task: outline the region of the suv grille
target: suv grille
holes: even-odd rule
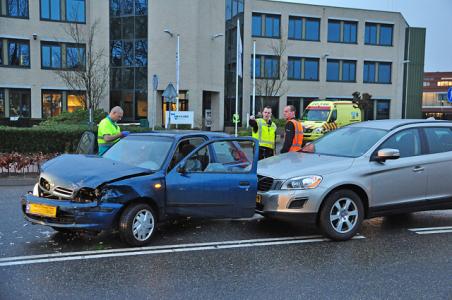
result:
[[[266,191],[270,190],[273,185],[274,178],[258,175],[258,191]]]

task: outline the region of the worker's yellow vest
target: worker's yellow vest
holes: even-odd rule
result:
[[[252,137],[258,140],[259,142],[259,146],[264,147],[266,147],[274,150],[275,148],[275,141],[276,125],[273,121],[269,127],[267,124],[264,119],[260,118],[256,120],[258,126],[258,130],[256,133],[252,130]]]
[[[119,141],[119,138],[113,141],[107,142],[103,139],[104,134],[105,135],[115,135],[120,133],[120,127],[107,117],[106,117],[99,123],[98,130],[98,145],[106,145],[104,146],[110,145],[110,146]]]

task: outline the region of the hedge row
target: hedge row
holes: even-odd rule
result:
[[[10,153],[14,152],[23,153],[74,153],[77,147],[80,138],[84,131],[88,130],[88,126],[82,125],[56,125],[54,126],[40,126],[29,128],[0,127],[0,153]],[[127,127],[121,126],[121,130],[127,130],[133,132],[138,132],[149,131],[149,129],[133,126]]]

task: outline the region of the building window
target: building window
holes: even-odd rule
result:
[[[5,117],[5,89],[0,89],[0,117]]]
[[[41,0],[40,5],[40,16],[41,20],[47,20],[60,21],[61,19],[61,0]]]
[[[256,37],[280,38],[280,15],[258,14],[253,13],[252,24],[252,35]]]
[[[364,66],[363,83],[374,83],[391,84],[391,77],[392,63],[386,62],[380,62],[364,61]]]
[[[289,28],[288,37],[289,39],[298,40],[315,41],[319,41],[320,33],[319,35],[320,25],[320,20],[316,18],[296,17],[291,16],[289,19]]]
[[[86,22],[85,13],[85,0],[66,0],[66,21],[71,22],[81,23],[85,23]]]
[[[452,81],[438,81],[437,84],[438,87],[448,87],[452,86]]]
[[[376,100],[376,120],[387,119],[389,119],[390,115],[390,100]]]
[[[3,65],[3,41],[0,37],[0,65]]]
[[[288,57],[288,80],[311,80],[315,81],[319,79],[319,59],[314,58],[292,57]]]
[[[226,0],[226,13],[225,11],[226,16],[226,20],[229,20],[236,16],[238,14],[243,13],[244,9],[244,0]]]
[[[332,20],[328,20],[328,42],[346,43],[350,43],[357,44],[357,30],[358,22],[350,21]]]
[[[393,24],[367,23],[365,25],[365,44],[368,45],[392,46],[393,40]]]
[[[62,67],[61,56],[61,46],[57,44],[41,44],[41,62],[42,68],[57,69],[61,69]]]
[[[28,0],[0,0],[0,15],[8,17],[23,18],[29,18],[29,5]]]
[[[68,92],[67,97],[67,111],[69,112],[73,112],[77,110],[82,109],[85,107],[85,93],[81,92]]]
[[[31,114],[31,94],[30,90],[13,89],[9,89],[10,114],[11,117],[19,117],[30,118]]]
[[[9,40],[8,43],[8,65],[16,66],[21,67],[30,67],[30,52],[29,41]]]
[[[263,79],[278,79],[279,77],[279,57],[277,56],[263,55],[256,55],[256,78]],[[252,70],[252,59],[251,61],[251,78],[253,73]]]
[[[342,60],[329,59],[327,62],[327,81],[334,81],[355,82],[356,80],[356,61],[348,60]]]
[[[63,93],[60,91],[42,91],[42,116],[43,118],[47,118],[59,115],[62,111],[62,103]]]
[[[79,69],[83,70],[85,67],[86,60],[85,53],[85,46],[79,46],[70,44],[66,44],[66,69]]]
[[[147,15],[148,5],[148,0],[135,0],[135,15]]]

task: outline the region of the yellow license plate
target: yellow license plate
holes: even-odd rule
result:
[[[57,207],[48,205],[40,204],[35,204],[31,203],[27,205],[27,212],[30,214],[42,216],[55,218],[56,216]]]
[[[262,202],[262,196],[260,195],[256,195],[256,202],[257,204],[261,204]]]

